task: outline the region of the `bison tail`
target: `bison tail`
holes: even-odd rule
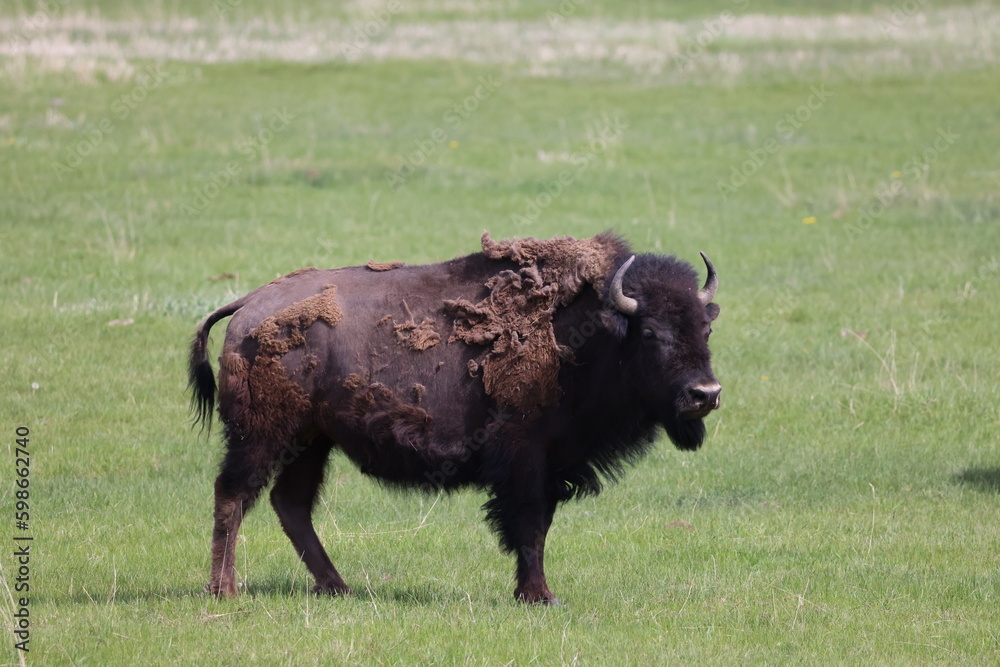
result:
[[[191,345],[188,365],[189,387],[192,393],[191,404],[194,425],[200,425],[203,431],[206,427],[210,430],[216,395],[216,383],[213,370],[208,359],[208,338],[211,327],[219,320],[232,315],[244,305],[246,296],[215,311],[206,317],[199,325]]]

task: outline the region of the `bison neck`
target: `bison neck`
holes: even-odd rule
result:
[[[576,352],[576,364],[564,364],[559,375],[564,392],[559,407],[546,418],[554,435],[550,445],[549,464],[554,473],[563,480],[563,496],[592,495],[601,491],[601,476],[615,481],[626,466],[635,462],[650,449],[656,439],[659,425],[656,415],[643,408],[627,378],[622,372],[621,360],[613,355],[593,354],[582,346]],[[596,334],[586,347],[613,349],[619,345],[608,336]]]

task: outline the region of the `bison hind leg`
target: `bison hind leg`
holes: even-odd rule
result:
[[[229,483],[225,473],[221,473],[217,478],[215,484],[215,504],[211,554],[212,561],[210,579],[207,590],[214,595],[221,597],[234,597],[238,595],[235,566],[237,537],[243,518],[253,505],[261,490],[246,487],[235,491]]]
[[[239,595],[235,567],[237,538],[244,517],[254,505],[262,490],[269,482],[275,471],[275,460],[272,447],[244,437],[234,429],[227,425],[226,432],[228,447],[215,483],[215,504],[211,554],[212,561],[210,579],[207,589],[210,593],[222,597],[233,597]]]
[[[271,502],[284,531],[291,541],[300,559],[304,562],[316,581],[313,591],[317,593],[344,594],[352,592],[331,562],[316,533],[311,517],[317,496],[323,481],[325,466],[332,444],[327,438],[319,438],[305,446],[299,445],[294,455],[283,460],[270,496]]]

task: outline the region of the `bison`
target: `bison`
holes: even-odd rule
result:
[[[190,350],[189,373],[196,422],[210,425],[216,394],[227,448],[216,483],[209,592],[221,596],[236,596],[235,550],[240,521],[272,478],[271,502],[284,530],[316,581],[313,591],[339,594],[351,591],[330,560],[313,527],[311,516],[331,449],[339,449],[366,474],[387,485],[436,492],[471,486],[487,491],[486,518],[505,550],[516,555],[516,598],[525,602],[559,604],[546,582],[543,567],[545,540],[558,503],[594,493],[650,448],[661,426],[678,449],[697,450],[705,436],[704,417],[719,406],[721,387],[711,369],[708,339],[720,307],[713,302],[718,281],[711,261],[702,253],[709,275],[700,289],[694,268],[672,256],[633,254],[625,240],[609,232],[590,238],[518,239],[496,242],[485,233],[480,252],[435,265],[408,266],[395,262],[326,270],[302,269],[277,279],[208,315],[199,325]],[[218,388],[207,355],[208,332],[217,321],[231,316],[219,361]]]

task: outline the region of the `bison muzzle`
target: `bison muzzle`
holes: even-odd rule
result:
[[[189,372],[197,421],[210,424],[216,398],[227,447],[216,482],[210,592],[223,596],[237,595],[235,545],[241,522],[261,492],[273,479],[270,499],[283,528],[316,581],[314,592],[350,592],[321,544],[310,519],[331,449],[338,448],[366,474],[388,485],[435,493],[473,485],[487,492],[486,519],[517,562],[515,597],[526,602],[556,603],[543,571],[544,542],[559,502],[594,493],[650,448],[661,426],[678,449],[697,450],[706,435],[703,418],[719,406],[721,388],[711,370],[708,340],[720,307],[713,302],[718,283],[712,263],[702,254],[709,276],[701,288],[692,266],[671,256],[632,253],[625,240],[607,232],[592,238],[516,239],[497,243],[484,233],[481,252],[434,265],[405,266],[397,262],[327,270],[303,269],[278,279],[209,314],[199,326],[191,348]],[[216,382],[207,354],[209,330],[216,322],[230,316]]]

